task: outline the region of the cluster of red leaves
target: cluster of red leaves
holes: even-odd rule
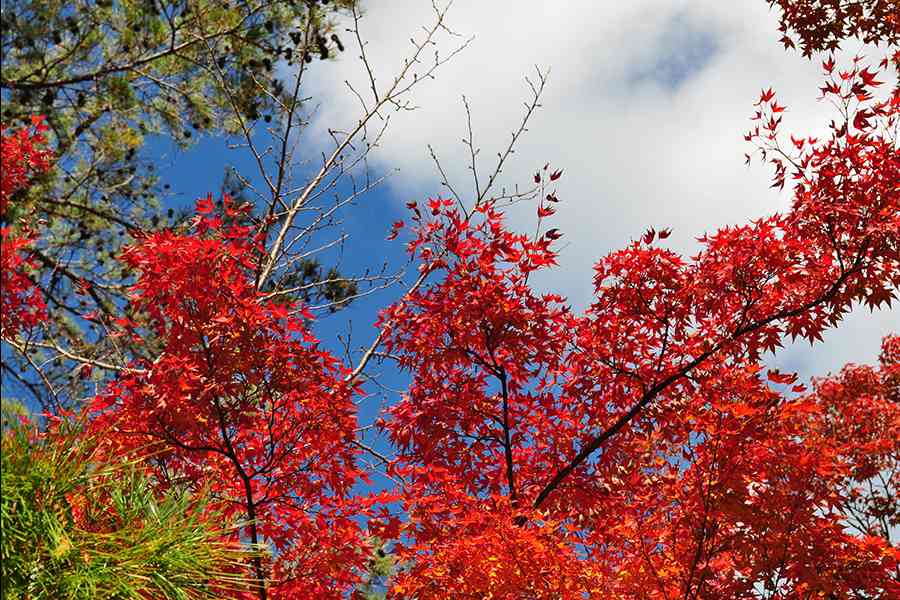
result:
[[[0,308],[0,325],[5,335],[14,336],[23,330],[30,329],[46,318],[46,306],[42,296],[27,271],[35,266],[28,257],[27,249],[34,237],[27,226],[18,232],[8,225],[0,230],[2,237],[0,248],[2,301]],[[0,218],[6,221],[7,211],[16,193],[27,188],[35,177],[49,170],[52,152],[43,147],[46,142],[43,133],[47,128],[41,117],[33,117],[31,128],[22,128],[11,132],[4,124],[0,129],[0,169]]]
[[[786,48],[795,48],[797,40],[805,57],[819,51],[832,51],[838,49],[842,41],[851,37],[857,37],[865,43],[885,42],[890,45],[900,44],[900,12],[896,0],[767,0],[770,6],[778,6],[781,11],[779,31],[783,34],[781,40]]]
[[[894,589],[890,576],[897,564],[897,553],[884,539],[862,539],[846,533],[843,514],[834,509],[842,499],[834,484],[842,467],[831,446],[806,433],[806,424],[817,415],[816,403],[804,398],[785,398],[762,383],[757,366],[748,363],[717,379],[716,387],[706,386],[700,398],[664,408],[658,418],[666,425],[633,445],[652,475],[649,479],[633,476],[626,487],[613,486],[613,496],[593,521],[597,543],[607,543],[602,560],[616,565],[605,586],[616,593],[610,597],[632,598],[635,589],[646,590],[647,597],[736,598],[777,597],[790,598],[835,597],[878,597]]]
[[[538,389],[530,383],[562,368],[569,331],[576,323],[557,295],[536,296],[526,283],[530,272],[556,263],[547,235],[532,240],[505,230],[500,213],[486,204],[464,219],[448,200],[431,200],[428,208],[433,220],[426,220],[418,207],[412,207],[419,235],[408,247],[423,259],[426,269],[445,269],[442,280],[388,309],[382,316],[389,352],[400,355],[400,365],[414,372],[414,383],[406,397],[392,409],[387,431],[400,453],[396,473],[406,480],[405,507],[410,517],[404,533],[417,543],[397,550],[400,560],[413,559],[413,567],[395,580],[394,593],[423,598],[454,596],[462,598],[503,597],[516,591],[541,597],[581,588],[581,576],[571,548],[558,544],[557,524],[517,524],[518,497],[534,495],[520,484],[536,479],[527,475],[547,468],[540,460],[543,447],[554,440],[531,435],[557,426],[545,409],[556,403],[550,391]],[[487,391],[492,380],[501,388],[497,394]],[[525,422],[544,426],[532,431],[520,425]],[[517,423],[515,430],[504,425]]]
[[[5,227],[0,230],[2,237],[0,244],[0,287],[3,291],[0,295],[0,327],[4,335],[15,336],[22,331],[30,329],[46,319],[46,305],[33,280],[28,276],[27,271],[35,266],[28,257],[27,250],[31,243],[30,239],[17,236],[11,228]]]
[[[841,450],[822,435],[808,435],[817,407],[813,400],[785,397],[767,384],[794,386],[790,393],[803,392],[793,376],[770,371],[765,378],[757,362],[763,353],[779,348],[785,335],[816,341],[858,301],[875,308],[889,303],[900,283],[900,152],[890,134],[900,116],[900,94],[876,101],[874,73],[855,64],[835,93],[852,92],[853,101],[827,141],[804,140],[795,157],[777,153],[776,185],[783,185],[789,163],[795,183],[792,210],[700,238],[702,250],[690,259],[654,245],[654,232],[603,259],[594,267],[596,300],[582,317],[572,314],[557,295],[537,295],[528,284],[529,273],[554,265],[555,229],[535,238],[510,233],[490,203],[465,216],[445,200],[431,200],[429,219],[413,206],[417,237],[409,246],[440,279],[408,296],[381,315],[388,349],[412,375],[412,387],[383,425],[400,452],[393,472],[404,480],[404,507],[410,517],[397,556],[411,563],[394,581],[397,597],[577,597],[602,593],[611,598],[693,598],[751,598],[764,588],[789,598],[883,594],[897,590],[889,575],[897,566],[897,554],[883,538],[848,535],[838,508],[846,500],[836,482],[848,472]],[[781,111],[772,93],[764,93],[758,118],[766,125],[748,135],[770,157],[777,149]]]
[[[44,147],[46,140],[44,133],[48,128],[41,116],[34,116],[32,120],[32,127],[10,130],[6,124],[0,126],[0,142],[2,149],[0,156],[0,167],[3,175],[0,181],[0,217],[5,217],[9,205],[15,193],[27,187],[33,178],[49,170],[53,152]]]
[[[311,316],[295,306],[281,304],[257,291],[253,281],[260,246],[251,229],[237,224],[242,211],[224,198],[224,214],[215,214],[211,199],[199,201],[194,233],[181,235],[167,230],[146,235],[124,253],[122,260],[139,274],[130,296],[134,308],[148,314],[160,351],[155,361],[136,361],[94,404],[94,427],[104,431],[116,451],[146,448],[153,453],[159,478],[208,488],[220,502],[216,508],[244,523],[240,537],[273,551],[271,560],[259,559],[254,565],[255,576],[269,582],[257,596],[337,598],[357,579],[364,544],[358,524],[350,519],[362,511],[361,503],[349,500],[350,488],[358,479],[353,442],[356,423],[352,392],[335,357],[320,349],[303,321]]]
[[[829,444],[842,467],[836,474],[840,479],[835,483],[843,489],[842,513],[848,516],[852,527],[863,536],[890,538],[890,529],[900,527],[900,336],[895,335],[884,338],[879,368],[849,365],[838,375],[816,381],[815,392],[810,399],[816,403],[815,417],[807,426],[806,437],[820,436],[823,444]]]

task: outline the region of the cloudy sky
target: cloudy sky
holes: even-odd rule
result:
[[[456,0],[448,13],[447,24],[462,36],[475,36],[471,44],[411,96],[418,110],[396,114],[374,162],[378,169],[398,169],[389,194],[396,203],[441,193],[440,180],[426,148],[433,145],[458,191],[471,186],[465,145],[465,115],[461,95],[468,97],[484,174],[491,171],[496,153],[504,148],[530,94],[523,78],[537,68],[551,70],[543,101],[503,178],[507,186],[529,183],[531,173],[548,161],[566,171],[559,187],[561,204],[554,224],[566,233],[560,268],[538,283],[565,293],[577,308],[591,299],[591,266],[600,256],[627,243],[649,226],[673,228],[672,247],[687,252],[697,248],[695,238],[705,231],[787,209],[791,196],[769,189],[770,171],[763,165],[744,166],[743,153],[750,150],[742,137],[761,88],[773,86],[787,107],[786,128],[797,133],[820,133],[833,116],[830,105],[816,101],[821,61],[811,62],[783,49],[778,40],[777,17],[763,0],[641,0],[606,3],[576,0],[561,2]],[[857,310],[820,345],[797,344],[777,360],[808,375],[837,369],[848,360],[867,362],[876,358],[881,335],[900,328],[900,312]],[[434,19],[430,0],[382,0],[368,3],[362,29],[378,80],[385,83],[410,49],[409,39]],[[340,61],[316,72],[315,91],[322,96],[319,124],[353,123],[360,110],[344,81],[364,89],[365,74],[351,47]],[[531,228],[533,210],[513,215],[517,226]],[[847,45],[845,59],[862,49],[877,62],[877,49]],[[448,52],[462,39],[443,35],[437,48]]]

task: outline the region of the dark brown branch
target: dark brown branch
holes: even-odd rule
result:
[[[510,499],[514,508],[518,505],[518,499],[516,485],[515,481],[509,418],[509,399],[507,377],[506,371],[500,368],[498,375],[501,384],[502,402],[503,436],[503,441],[506,469],[506,475]]]

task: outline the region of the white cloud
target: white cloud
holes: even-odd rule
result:
[[[520,119],[522,102],[529,96],[522,77],[534,72],[534,64],[552,69],[543,103],[504,174],[504,184],[527,183],[534,170],[548,161],[566,171],[559,187],[560,207],[555,225],[567,234],[560,268],[538,282],[568,295],[576,307],[589,303],[591,292],[591,265],[607,251],[620,247],[649,226],[673,228],[672,246],[687,253],[696,248],[694,237],[718,227],[786,209],[790,195],[769,190],[770,172],[763,165],[743,166],[743,153],[749,150],[742,137],[760,88],[773,86],[790,109],[785,118],[789,130],[817,134],[832,117],[830,106],[814,101],[820,79],[820,66],[780,47],[776,17],[762,0],[723,2],[719,0],[640,0],[619,3],[456,0],[447,21],[455,31],[476,36],[470,47],[415,91],[416,112],[395,114],[388,135],[373,160],[378,167],[400,169],[392,184],[399,201],[443,193],[425,145],[434,145],[458,190],[470,184],[466,149],[460,142],[465,132],[465,115],[460,98],[464,93],[470,102],[477,145],[481,148],[481,171],[487,174]],[[871,362],[877,356],[880,338],[888,329],[900,330],[900,312],[871,313],[859,309],[818,346],[795,345],[778,360],[808,374],[834,370],[847,361]],[[426,0],[381,0],[368,3],[363,30],[372,64],[379,66],[378,77],[386,80],[409,48],[409,38],[431,19],[431,3]],[[352,125],[358,112],[358,102],[345,90],[344,79],[363,90],[365,75],[351,47],[342,61],[315,72],[314,92],[323,100],[317,123]],[[532,210],[513,214],[519,226],[531,225]],[[444,35],[444,50],[459,41]]]

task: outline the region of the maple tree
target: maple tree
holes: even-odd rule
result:
[[[900,523],[900,492],[900,412],[897,407],[900,396],[900,336],[892,335],[884,337],[879,367],[848,365],[838,375],[816,380],[814,393],[806,400],[814,403],[812,417],[805,422],[804,436],[822,438],[816,445],[829,447],[844,467],[831,474],[837,478],[834,486],[841,491],[841,511],[847,518],[848,524],[858,535],[880,537],[891,543],[896,535],[896,529]]]
[[[258,557],[253,560],[259,598],[338,595],[355,576],[353,567],[365,559],[357,549],[363,545],[358,524],[351,520],[361,506],[346,499],[357,478],[354,441],[355,407],[337,360],[319,347],[304,322],[312,314],[269,298],[255,288],[254,268],[262,248],[250,227],[232,223],[247,207],[235,207],[226,196],[222,214],[215,213],[212,198],[199,202],[195,230],[186,236],[167,231],[147,235],[123,253],[123,260],[140,274],[129,298],[137,311],[146,311],[162,349],[155,360],[136,362],[94,402],[94,427],[110,433],[116,453],[122,448],[137,449],[155,440],[163,444],[164,454],[155,456],[160,479],[208,487],[221,502],[226,515],[248,523],[242,532],[255,548],[271,542],[275,552],[271,566]]]
[[[881,597],[898,593],[897,548],[871,528],[854,535],[844,527],[858,494],[852,480],[893,477],[887,463],[896,462],[897,404],[862,395],[853,407],[832,406],[821,423],[822,399],[795,398],[803,389],[794,375],[761,369],[762,354],[779,349],[785,336],[816,341],[857,302],[875,308],[891,302],[900,283],[900,156],[895,135],[900,109],[900,87],[877,99],[878,71],[855,59],[845,72],[826,59],[824,93],[842,112],[828,139],[794,138],[782,143],[782,107],[771,90],[762,92],[748,139],[775,168],[774,187],[794,180],[792,210],[702,237],[700,252],[688,259],[656,245],[656,230],[596,263],[594,280],[596,299],[583,316],[573,315],[559,295],[538,295],[527,285],[530,272],[554,265],[555,228],[533,238],[507,231],[500,212],[487,201],[468,214],[449,200],[431,200],[428,213],[412,206],[417,235],[408,246],[441,280],[414,292],[381,315],[388,349],[412,375],[412,386],[383,424],[399,452],[394,472],[403,479],[404,508],[409,516],[397,554],[409,566],[393,580],[396,597],[582,597],[584,593],[626,598]],[[869,517],[884,524],[896,520],[896,507],[878,494]],[[548,195],[538,208],[538,223],[552,214],[556,196]],[[790,386],[783,394],[766,384]]]

